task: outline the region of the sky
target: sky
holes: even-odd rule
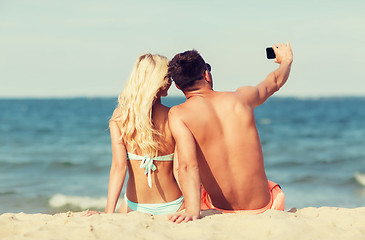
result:
[[[266,59],[265,48],[279,42],[291,42],[294,58],[291,74],[288,81],[275,96],[310,97],[349,96],[365,96],[365,79],[362,70],[365,64],[365,0],[354,0],[260,1],[228,0],[224,1],[170,0],[143,1],[105,0],[0,0],[0,98],[51,97],[115,97],[121,92],[138,56],[148,52],[164,55],[170,59],[177,53],[193,49],[198,50],[207,63],[211,64],[215,91],[232,91],[244,85],[256,85],[279,66],[272,60]],[[169,93],[173,96],[184,96],[173,85]]]

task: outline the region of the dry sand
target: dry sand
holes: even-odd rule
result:
[[[365,208],[348,209],[323,207],[321,208],[309,208],[301,209],[294,213],[276,211],[270,210],[263,214],[259,215],[235,214],[214,214],[210,211],[205,211],[203,218],[196,221],[178,225],[167,221],[165,216],[152,216],[143,213],[133,212],[126,214],[108,214],[94,215],[90,217],[83,217],[81,212],[70,212],[53,215],[41,214],[8,213],[0,215],[0,239],[35,239],[40,240],[45,239],[49,240],[54,239],[121,239],[125,240],[132,239],[154,239],[158,240],[169,239],[199,240],[208,239],[252,239],[256,240],[265,239],[288,239],[292,240],[305,239],[342,239],[349,239],[354,240],[365,239]]]

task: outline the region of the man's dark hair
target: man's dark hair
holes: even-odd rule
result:
[[[175,55],[173,59],[170,61],[168,69],[168,74],[180,89],[183,90],[188,88],[194,85],[196,80],[199,80],[203,78],[206,69],[206,65],[204,60],[196,50],[191,50]]]

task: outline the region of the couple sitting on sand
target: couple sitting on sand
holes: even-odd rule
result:
[[[280,64],[276,70],[269,74],[267,78],[255,87],[249,86],[240,87],[234,92],[217,92],[213,90],[213,83],[210,65],[194,50],[178,54],[170,62],[166,57],[148,54],[143,55],[138,58],[129,80],[119,98],[119,104],[110,120],[110,131],[113,157],[111,165],[106,213],[113,213],[123,186],[127,171],[129,175],[126,192],[119,212],[139,211],[157,215],[169,214],[169,220],[178,223],[199,219],[201,210],[216,209],[225,212],[238,212],[261,213],[269,209],[284,210],[284,195],[279,186],[268,180],[265,173],[262,149],[255,121],[254,109],[281,88],[288,78],[293,57],[290,45],[281,43],[273,47],[276,55],[275,62]],[[161,104],[161,97],[166,96],[172,80],[185,95],[187,100],[183,103],[170,109]]]

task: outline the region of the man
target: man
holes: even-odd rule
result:
[[[171,130],[176,143],[176,151],[178,159],[178,176],[185,201],[186,211],[169,217],[170,221],[178,223],[198,219],[200,215],[201,205],[205,209],[217,209],[227,212],[245,211],[253,213],[260,213],[270,209],[284,210],[284,197],[278,185],[268,181],[265,173],[262,149],[255,121],[254,109],[263,103],[284,85],[288,78],[293,58],[290,43],[280,43],[276,46],[272,45],[276,56],[275,62],[280,64],[276,70],[269,74],[267,78],[255,87],[249,86],[240,87],[234,92],[220,92],[214,91],[210,67],[195,50],[185,52],[176,55],[169,64],[169,74],[178,88],[182,90],[187,98],[186,102],[172,108],[169,113],[169,121]],[[201,182],[204,188],[201,199]]]

